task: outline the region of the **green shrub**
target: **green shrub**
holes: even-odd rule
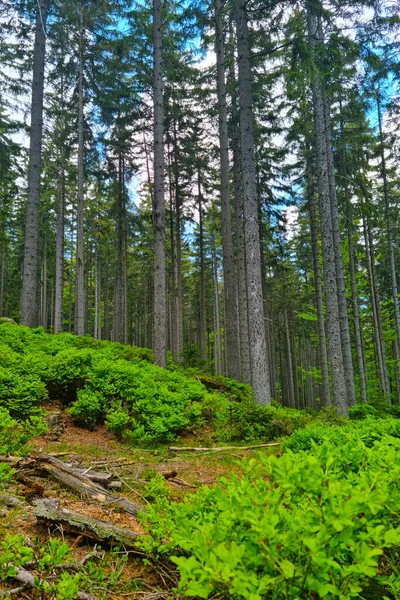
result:
[[[119,437],[123,437],[121,436],[131,422],[131,418],[127,410],[120,406],[108,410],[105,422],[108,428]]]
[[[88,381],[94,358],[93,350],[69,348],[60,352],[51,358],[45,377],[49,392],[50,397],[54,399],[60,399],[66,402],[71,403],[76,399],[78,390],[83,388]]]
[[[89,389],[79,390],[77,394],[77,399],[68,411],[75,423],[81,426],[93,429],[97,423],[104,419],[106,402],[104,397],[97,392]]]
[[[21,419],[26,418],[33,414],[40,412],[40,403],[47,399],[47,393],[45,385],[36,377],[32,375],[21,375],[13,369],[0,366],[0,407],[7,409],[12,416]]]
[[[305,429],[296,431],[287,439],[283,441],[283,447],[294,452],[309,451],[315,445],[320,445],[327,441],[332,442],[339,446],[352,439],[357,439],[362,441],[366,446],[371,447],[375,441],[383,439],[385,436],[400,437],[400,424],[398,420],[394,418],[376,419],[372,417],[367,417],[361,420],[343,422],[341,426],[336,426],[320,423],[313,423]]]
[[[244,476],[225,478],[214,488],[204,488],[194,495],[187,496],[181,504],[172,504],[162,513],[150,508],[144,519],[150,534],[143,542],[145,550],[167,554],[177,564],[180,575],[178,592],[193,598],[225,598],[229,600],[296,600],[302,598],[319,598],[349,600],[353,598],[369,598],[364,593],[372,583],[380,587],[380,597],[398,597],[399,585],[396,551],[400,545],[400,451],[400,441],[388,438],[369,449],[359,439],[339,446],[327,441],[321,447],[314,446],[309,454],[285,454],[281,457],[260,455],[258,459],[243,462]]]
[[[229,412],[229,416],[226,424],[225,439],[235,440],[248,442],[261,440],[266,441],[271,441],[283,436],[290,435],[294,430],[305,427],[311,418],[308,414],[303,411],[265,405],[258,406],[253,403],[235,403],[230,403]]]
[[[349,410],[349,418],[353,420],[362,420],[369,416],[378,416],[378,411],[373,405],[365,404],[359,404],[352,406]]]
[[[10,413],[5,408],[0,408],[0,455],[24,453],[27,450],[26,445],[31,438],[46,433],[48,429],[46,423],[41,417],[33,416],[21,423],[11,417]]]

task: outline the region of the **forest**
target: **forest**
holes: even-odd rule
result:
[[[216,600],[400,600],[400,308],[398,284],[400,220],[400,3],[392,0],[2,0],[0,12],[0,597],[9,600],[181,600],[187,598]]]

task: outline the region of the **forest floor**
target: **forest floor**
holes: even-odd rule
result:
[[[163,476],[170,500],[180,501],[189,493],[194,492],[203,485],[213,486],[221,476],[241,472],[240,462],[244,457],[249,458],[257,452],[262,451],[269,453],[279,451],[276,447],[253,450],[236,449],[222,452],[187,452],[183,448],[196,446],[208,447],[214,444],[206,426],[202,431],[178,440],[183,451],[171,451],[168,446],[161,446],[157,449],[132,448],[120,443],[106,427],[99,426],[93,431],[80,428],[73,424],[67,412],[62,412],[58,402],[46,404],[48,414],[61,414],[63,430],[32,440],[32,455],[39,453],[55,456],[74,468],[89,469],[111,473],[122,483],[122,490],[117,492],[145,509],[152,499],[147,492],[156,474]],[[105,555],[101,563],[84,575],[90,583],[83,588],[100,600],[145,599],[153,600],[170,597],[168,588],[172,587],[160,569],[134,550],[114,549],[104,546]],[[0,533],[2,539],[7,533],[20,534],[34,546],[47,543],[51,538],[60,537],[70,546],[73,560],[77,563],[93,549],[94,542],[86,538],[65,532],[62,527],[49,529],[35,518],[35,506],[26,502],[11,509],[0,507]],[[63,507],[89,517],[93,517],[140,534],[144,531],[139,519],[109,505],[82,499],[52,479],[33,477],[37,485],[38,493],[46,498],[58,498]],[[12,481],[7,488],[7,493],[20,498],[32,499],[32,486]],[[12,598],[42,598],[31,591],[12,596]]]

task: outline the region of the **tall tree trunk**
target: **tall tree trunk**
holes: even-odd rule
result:
[[[386,355],[386,351],[384,339],[380,305],[380,300],[376,282],[376,277],[374,249],[372,234],[368,221],[363,216],[364,238],[366,250],[368,271],[372,304],[376,344],[376,352],[378,360],[378,365],[382,391],[387,401],[390,401],[390,387],[387,366]]]
[[[222,235],[223,254],[224,300],[226,320],[224,324],[225,350],[228,377],[240,379],[240,364],[237,299],[237,292],[232,231],[232,221],[231,206],[228,123],[226,97],[224,40],[222,13],[223,7],[223,0],[215,0],[216,57],[217,61],[217,93],[218,99],[219,133],[221,181]]]
[[[5,258],[6,254],[5,250],[5,246],[3,246],[1,250],[1,254],[0,275],[0,317],[3,316],[4,306],[4,291],[5,273],[6,263]]]
[[[239,81],[240,126],[241,136],[242,171],[244,204],[244,224],[245,240],[249,330],[251,365],[251,376],[255,402],[259,404],[270,404],[270,385],[266,349],[263,296],[262,291],[262,279],[260,261],[260,246],[258,220],[256,177],[254,131],[249,36],[247,19],[246,0],[234,0],[234,6],[237,34]]]
[[[115,342],[124,343],[123,318],[123,191],[124,183],[122,179],[122,157],[119,153],[118,162],[118,179],[116,192],[117,200],[117,216],[116,239],[116,264],[115,277],[114,300],[113,338]]]
[[[246,263],[244,236],[243,197],[240,157],[240,145],[238,128],[237,99],[233,96],[232,101],[233,120],[232,127],[232,140],[234,185],[236,238],[237,256],[238,288],[239,330],[240,342],[241,378],[244,383],[251,384],[251,365],[249,336],[248,315],[247,290]]]
[[[178,150],[177,127],[176,120],[174,117],[174,153],[175,203],[176,231],[176,318],[176,360],[181,363],[183,359],[183,298],[182,275],[181,231],[181,198],[179,178]]]
[[[56,229],[56,247],[55,294],[54,317],[54,333],[60,333],[63,329],[64,280],[64,230],[65,198],[65,180],[64,157],[63,149],[61,152],[59,201],[58,205]]]
[[[46,332],[48,323],[48,303],[47,282],[48,284],[47,275],[47,234],[44,238],[43,257],[43,261],[42,292],[42,297],[41,324]]]
[[[352,214],[351,203],[348,197],[347,185],[345,182],[345,188],[346,200],[348,208],[348,241],[349,259],[352,299],[356,346],[358,372],[359,376],[360,390],[361,399],[363,403],[367,403],[367,394],[366,379],[364,367],[364,358],[363,345],[361,331],[359,304],[356,276],[356,268],[353,242],[352,219]]]
[[[287,368],[288,399],[288,406],[295,408],[295,388],[294,383],[293,364],[292,347],[288,314],[288,308],[285,311],[285,330],[286,344],[287,358],[286,362]]]
[[[96,244],[95,257],[95,309],[94,332],[94,336],[97,340],[102,338],[101,323],[101,264],[98,246]]]
[[[31,112],[30,141],[27,200],[26,208],[24,256],[21,302],[21,323],[30,327],[36,327],[38,323],[37,287],[38,281],[39,253],[39,224],[40,202],[40,184],[42,149],[43,115],[43,106],[45,67],[46,26],[48,9],[50,0],[37,0],[33,68]]]
[[[330,108],[327,96],[322,88],[324,105],[326,141],[329,182],[330,199],[331,205],[332,229],[335,258],[337,287],[342,353],[347,395],[347,404],[350,406],[354,405],[356,401],[350,332],[349,326],[344,274],[341,245],[339,216],[334,168],[334,160],[332,146],[332,138],[330,118]],[[319,21],[319,38],[323,44],[323,38],[321,21]]]
[[[329,406],[331,403],[328,357],[326,342],[325,321],[323,302],[323,295],[319,257],[318,246],[318,235],[313,171],[310,157],[307,157],[307,186],[308,206],[310,217],[310,225],[314,282],[317,313],[317,325],[319,341],[319,350],[322,380],[321,391],[322,406]]]
[[[201,179],[200,165],[198,165],[198,197],[199,219],[199,237],[200,259],[200,318],[199,337],[200,359],[204,368],[207,364],[207,323],[206,300],[205,264],[204,255],[204,239],[203,216],[202,198]]]
[[[330,359],[335,406],[340,414],[348,414],[347,392],[343,361],[339,313],[336,271],[335,250],[332,223],[331,204],[329,180],[329,170],[327,152],[327,134],[321,76],[315,75],[312,83],[313,105],[318,174],[320,210],[322,241],[324,269],[326,303],[328,344]],[[309,1],[307,4],[307,18],[310,45],[315,55],[318,40],[318,22]]]
[[[154,271],[154,351],[155,363],[166,369],[167,331],[166,266],[165,249],[165,208],[164,185],[164,147],[163,74],[162,58],[163,50],[162,15],[162,0],[154,0],[153,5],[153,85],[154,107],[154,191],[153,220],[155,232]]]
[[[78,190],[77,213],[77,230],[76,253],[76,274],[75,297],[75,322],[74,331],[76,335],[85,335],[85,283],[84,260],[84,83],[83,79],[84,73],[84,42],[83,19],[83,7],[81,3],[80,14],[79,64],[78,99]]]
[[[220,314],[219,291],[218,270],[218,266],[215,249],[215,243],[213,239],[212,244],[212,251],[214,288],[214,372],[216,376],[222,375],[222,352],[221,333]]]
[[[377,107],[379,131],[380,143],[381,165],[381,175],[383,183],[383,189],[385,205],[386,229],[392,287],[392,293],[394,314],[396,334],[397,354],[400,343],[400,313],[395,257],[394,252],[392,226],[392,221],[390,203],[386,162],[382,124],[382,114],[380,97],[378,89],[377,94]],[[400,362],[396,358],[396,382],[399,378],[400,370]],[[398,399],[400,402],[400,389],[397,385],[397,393]]]
[[[171,154],[168,149],[168,157],[169,165],[168,163],[169,186],[169,215],[170,237],[170,250],[171,270],[170,303],[170,318],[172,326],[171,325],[170,343],[173,360],[177,360],[177,348],[176,325],[177,320],[176,307],[176,272],[175,249],[174,222],[174,215],[173,200],[174,196],[173,189],[172,168],[171,161]]]

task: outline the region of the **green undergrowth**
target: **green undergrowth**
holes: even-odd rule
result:
[[[188,495],[183,502],[152,506],[144,518],[149,534],[143,543],[143,550],[175,564],[179,573],[178,592],[186,597],[199,598],[224,598],[228,600],[295,600],[303,598],[386,600],[400,598],[399,554],[400,550],[400,440],[386,435],[368,447],[359,436],[361,429],[353,426],[353,434],[339,445],[335,439],[313,444],[307,451],[288,451],[280,457],[261,455],[242,463],[243,475],[222,478],[215,488],[203,488],[195,494]],[[341,429],[324,426],[326,430]]]
[[[55,335],[46,334],[41,328],[31,329],[4,322],[0,327],[0,408],[8,411],[10,418],[25,422],[31,418],[41,419],[43,402],[48,399],[61,400],[75,422],[80,426],[92,429],[103,421],[120,440],[135,445],[151,445],[173,441],[179,436],[207,428],[210,433],[206,442],[233,442],[269,441],[291,433],[298,428],[306,425],[311,417],[304,412],[276,406],[253,406],[251,387],[223,377],[214,377],[193,369],[186,370],[170,361],[168,371],[153,364],[152,351],[87,337],[78,337],[67,333]]]

